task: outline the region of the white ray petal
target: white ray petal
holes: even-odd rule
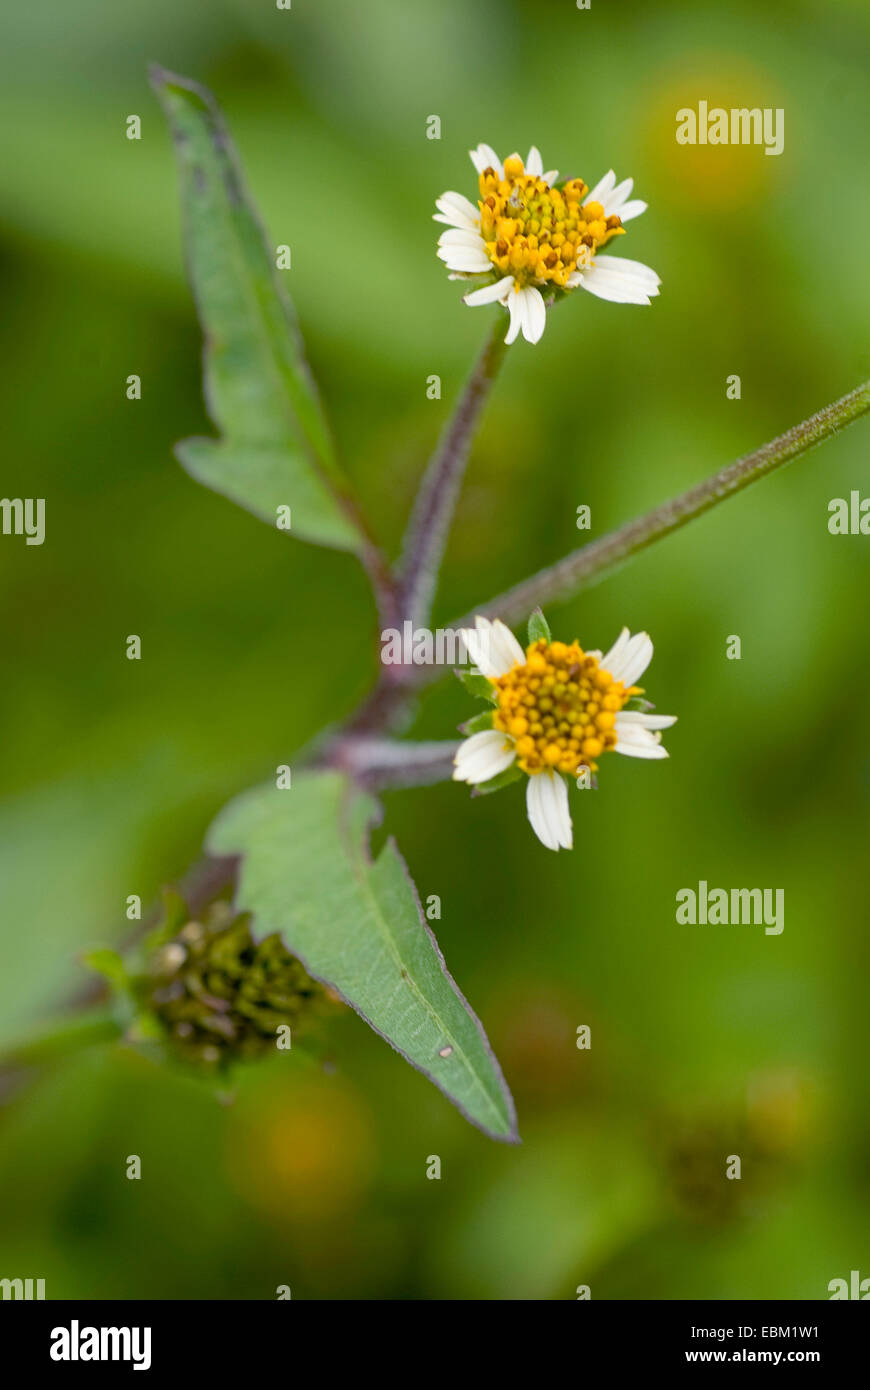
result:
[[[624,626],[615,642],[606,654],[602,657],[600,662],[601,666],[617,679],[614,669],[617,663],[621,663],[623,654],[631,636],[629,628]]]
[[[452,213],[458,217],[462,217],[475,223],[479,221],[480,211],[476,204],[471,202],[464,194],[451,190],[441,195],[436,201],[436,207],[444,214]]]
[[[488,167],[492,167],[498,174],[500,179],[504,179],[504,170],[501,162],[492,147],[482,142],[476,149],[469,152],[470,157],[479,176]]]
[[[603,199],[599,199],[603,204],[606,217],[617,213],[629,197],[633,188],[634,179],[628,178],[615,186]]]
[[[547,848],[556,851],[561,848],[572,849],[572,825],[568,805],[568,792],[565,780],[551,769],[530,776],[527,787],[527,811],[529,820],[536,835]]]
[[[647,747],[658,745],[661,741],[661,732],[653,731],[634,724],[620,724],[615,726],[618,730],[618,741],[634,746]]]
[[[542,176],[543,181],[552,187],[555,183],[559,176],[559,172],[556,168],[552,170],[545,171]]]
[[[635,724],[650,730],[662,730],[672,727],[677,721],[677,716],[670,716],[651,714],[639,711],[621,710],[615,717],[615,726],[617,731],[626,724]]]
[[[446,246],[438,249],[437,255],[445,264],[449,270],[470,274],[480,273],[491,269],[491,263],[483,250],[478,250],[471,246]]]
[[[648,203],[639,199],[635,199],[624,203],[618,210],[618,214],[622,223],[625,223],[641,215],[648,208]]]
[[[449,226],[471,230],[479,228],[480,217],[479,210],[459,193],[448,193],[436,200],[436,207],[438,211],[433,216],[433,220],[445,223]]]
[[[660,277],[654,270],[643,263],[619,256],[611,256],[603,254],[595,257],[595,268],[603,271],[616,273],[624,277],[631,278],[647,288],[647,293],[651,295],[656,294],[661,283]]]
[[[621,680],[626,684],[631,683],[626,680],[626,671],[635,664],[637,655],[644,646],[644,641],[648,640],[646,632],[630,635],[616,655],[611,657],[610,664],[606,667],[616,680]]]
[[[654,651],[653,644],[647,633],[643,632],[635,635],[625,652],[623,665],[620,678],[626,686],[634,685],[647,669],[652,659]]]
[[[506,295],[512,288],[514,281],[512,276],[507,276],[492,284],[487,285],[464,296],[464,302],[472,307],[496,301],[504,302]]]
[[[504,674],[515,664],[516,657],[514,648],[506,642],[500,629],[508,631],[503,624],[493,624],[484,616],[478,615],[475,620],[475,629],[461,629],[461,636],[471,660],[481,673],[492,679]],[[520,661],[526,660],[517,643],[516,647],[520,652]]]
[[[453,779],[475,785],[488,781],[507,769],[515,761],[515,748],[512,738],[497,730],[487,730],[470,736],[462,742],[455,756]]]
[[[487,632],[483,634],[476,629],[461,629],[460,634],[470,660],[480,673],[492,679],[504,673],[492,659],[491,654],[492,643]]]
[[[490,631],[498,649],[499,658],[503,658],[506,663],[503,670],[502,674],[517,664],[524,665],[526,660],[525,651],[509,627],[497,618],[491,625]],[[479,623],[482,619],[475,620]]]
[[[652,289],[632,278],[610,271],[600,270],[597,263],[583,272],[579,281],[579,286],[599,298],[610,302],[643,305],[650,305],[650,296],[658,293],[657,289]]]
[[[475,228],[451,228],[439,235],[438,246],[463,245],[484,248],[485,244],[481,235]]]
[[[614,187],[616,183],[616,177],[615,172],[611,169],[590,191],[584,200],[584,206],[591,202],[598,202],[603,204],[605,199]]]
[[[627,756],[652,760],[669,758],[669,753],[661,743],[646,744],[632,743],[620,738],[617,742],[614,751]]]
[[[528,342],[533,344],[538,342],[543,334],[546,323],[546,307],[540,291],[534,287],[527,287],[519,291],[516,298],[521,301],[522,325],[523,335]]]
[[[504,340],[506,344],[512,344],[516,339],[521,329],[523,321],[523,311],[519,299],[519,293],[511,291],[505,302],[510,314],[510,322],[508,332]]]
[[[530,149],[528,156],[525,162],[525,173],[537,178],[543,176],[543,163],[541,154],[537,147],[533,145]]]

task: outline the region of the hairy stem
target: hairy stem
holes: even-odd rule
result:
[[[380,738],[347,738],[337,744],[330,764],[341,769],[370,790],[392,787],[403,787],[427,785],[449,779],[452,773],[454,756],[459,745],[456,740],[413,743]]]
[[[401,597],[398,585],[381,550],[367,534],[361,556],[361,561],[371,584],[381,628],[396,627],[401,621]]]
[[[20,1087],[32,1076],[43,1068],[66,1060],[71,1056],[87,1049],[118,1040],[122,1034],[121,1026],[101,1004],[86,1013],[75,1013],[46,1023],[44,1031],[32,1033],[29,1037],[7,1048],[0,1056],[0,1106],[12,1099]]]
[[[538,604],[570,598],[633,556],[735,493],[818,444],[870,411],[870,382],[865,382],[836,402],[672,500],[568,556],[450,624],[453,629],[471,625],[477,612],[513,621],[526,617]],[[377,688],[343,729],[335,732],[319,752],[314,765],[342,768],[370,788],[418,785],[445,780],[451,775],[456,742],[401,743],[380,736],[384,728],[395,722],[413,698],[413,690]],[[204,859],[193,866],[183,882],[182,891],[193,913],[235,878],[236,861]],[[96,979],[69,1001],[69,1008],[83,1008],[94,1004],[104,992],[104,985]],[[412,667],[419,685],[447,674],[445,667]],[[493,347],[494,337],[480,362]]]
[[[504,340],[504,315],[498,312],[483,349],[469,377],[449,423],[426,470],[407,529],[399,571],[403,613],[416,626],[423,626],[428,619],[442,559],[473,436],[506,351]]]
[[[594,584],[633,556],[829,437],[870,411],[870,380],[770,442],[724,468],[682,494],[569,555],[450,623],[451,629],[472,625],[475,613],[499,617],[508,623],[526,618],[537,605],[568,599]],[[427,668],[421,679],[433,679],[444,672]]]
[[[122,1031],[120,1024],[107,1011],[100,1007],[85,1015],[76,1013],[64,1018],[52,1020],[43,1033],[37,1033],[14,1046],[4,1053],[2,1059],[4,1065],[35,1066],[64,1059],[74,1053],[118,1038]]]

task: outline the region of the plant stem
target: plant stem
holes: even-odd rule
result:
[[[39,1065],[67,1057],[73,1053],[118,1038],[122,1031],[121,1026],[104,1008],[100,1007],[90,1012],[53,1020],[48,1024],[44,1033],[37,1033],[10,1048],[2,1054],[2,1063],[23,1066]]]
[[[419,743],[396,741],[390,739],[361,737],[345,739],[337,744],[330,764],[347,773],[362,785],[371,790],[393,787],[426,785],[449,779],[452,773],[454,756],[459,745],[457,740],[423,742]]]
[[[450,624],[453,629],[472,625],[475,613],[496,615],[509,622],[524,618],[539,604],[568,598],[592,584],[637,553],[739,491],[828,438],[870,411],[870,382],[865,382],[836,402],[672,500],[577,551]],[[446,780],[451,774],[456,742],[404,743],[374,736],[394,721],[413,698],[413,690],[378,687],[344,728],[335,733],[320,752],[314,765],[339,767],[370,787],[407,786]],[[234,878],[235,860],[203,858],[187,874],[183,892],[193,912]],[[476,404],[465,432],[464,449],[501,357],[493,334],[466,388],[466,397],[481,370],[481,379],[472,395]],[[68,1004],[70,1008],[90,1006],[105,989],[97,979]],[[418,685],[448,674],[444,666],[410,667]],[[461,472],[452,471],[455,495]],[[454,435],[456,419],[444,442]],[[449,511],[442,520],[445,532]]]
[[[371,585],[381,628],[396,627],[401,621],[401,596],[398,583],[379,545],[374,541],[360,512],[356,510],[354,515],[363,538],[363,544],[360,554],[360,559]]]
[[[504,340],[504,314],[498,313],[479,357],[469,377],[449,423],[429,463],[416,499],[406,533],[399,571],[403,614],[416,626],[424,626],[428,619],[442,559],[473,436],[506,351]]]
[[[537,605],[568,599],[594,584],[637,553],[828,438],[870,411],[870,380],[770,442],[733,463],[673,499],[660,504],[651,511],[579,549],[449,624],[452,629],[471,625],[477,612],[511,622],[526,618]],[[421,673],[421,680],[437,678],[443,671],[426,667]]]

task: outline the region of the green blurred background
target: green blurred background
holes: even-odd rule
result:
[[[0,1045],[8,1045],[86,980],[82,948],[121,940],[127,894],[150,899],[194,860],[212,814],[355,704],[374,677],[374,617],[362,574],[349,557],[295,543],[190,481],[170,455],[174,440],[207,430],[199,384],[200,337],[184,276],[173,152],[145,71],[152,60],[208,83],[223,105],[272,241],[293,245],[292,291],[345,464],[385,545],[395,553],[416,480],[488,324],[487,310],[466,311],[436,258],[432,200],[447,187],[474,192],[467,149],[484,139],[504,153],[538,143],[546,162],[593,182],[612,165],[651,206],[617,249],[658,269],[663,294],[648,310],[577,297],[555,315],[540,346],[514,346],[474,454],[446,563],[436,616],[443,622],[576,545],[575,507],[588,503],[596,536],[789,426],[870,375],[870,279],[867,270],[870,13],[861,2],[709,5],[448,0],[413,8],[396,0],[188,1],[46,3],[5,9],[0,38],[0,231],[3,495],[47,498],[46,544],[0,538],[2,767]],[[597,1298],[826,1298],[829,1279],[870,1270],[866,1034],[866,853],[870,750],[860,704],[870,669],[863,639],[870,540],[827,533],[827,502],[867,483],[870,423],[862,424],[668,541],[549,619],[557,634],[606,648],[623,623],[652,631],[657,653],[647,684],[659,708],[680,714],[667,765],[607,759],[596,795],[574,797],[576,852],[549,856],[525,823],[521,786],[475,803],[456,785],[389,795],[385,806],[422,895],[441,895],[440,942],[452,971],[484,1022],[519,1106],[522,1147],[490,1143],[352,1014],[330,1027],[331,1072],[282,1055],[245,1073],[233,1104],[127,1050],[73,1054],[12,1093],[0,1116],[0,1277],[45,1277],[48,1298],[272,1298],[283,1283],[299,1298],[572,1298],[581,1283]],[[676,145],[674,112],[698,103],[785,108],[785,152]],[[674,893],[704,877],[711,885],[785,888],[785,931],[676,925]],[[448,738],[470,705],[450,679],[423,699],[414,732]],[[725,1182],[725,1155],[742,1154],[743,1180]],[[143,637],[143,661],[125,660],[126,634]],[[142,401],[124,399],[128,374],[142,375]],[[444,399],[426,400],[428,374],[442,375]],[[141,115],[142,141],[125,139],[125,118]],[[124,1177],[130,1153],[143,1157],[142,1181]],[[725,378],[742,376],[742,400],[726,400]],[[442,1181],[425,1179],[429,1154],[442,1157]],[[441,115],[441,142],[425,139],[428,115]],[[592,1025],[592,1051],[574,1046],[581,1023]],[[729,635],[742,637],[742,661],[725,659]]]

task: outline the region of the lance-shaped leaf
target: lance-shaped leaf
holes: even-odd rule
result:
[[[381,817],[377,800],[353,787],[340,773],[326,772],[294,775],[292,789],[258,788],[237,798],[222,812],[209,833],[207,847],[211,853],[242,855],[236,905],[254,914],[258,933],[280,932],[287,947],[313,977],[331,986],[410,1063],[426,1074],[471,1121],[495,1139],[517,1140],[514,1104],[481,1025],[448,972],[400,853],[390,838],[375,861],[368,855],[368,828]]]
[[[320,544],[359,551],[363,543],[334,453],[321,404],[305,358],[295,314],[243,183],[240,167],[216,101],[206,89],[183,77],[153,67],[150,77],[169,121],[179,166],[188,270],[204,335],[204,391],[209,414],[222,435],[219,440],[190,439],[175,446],[179,459],[191,475],[275,526],[281,508],[290,508],[290,533]]]

